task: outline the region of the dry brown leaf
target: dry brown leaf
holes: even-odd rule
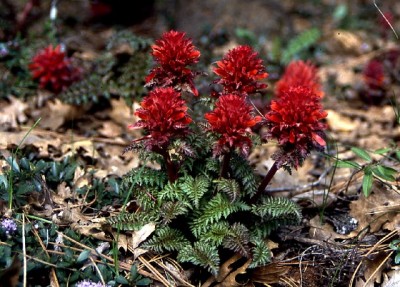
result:
[[[107,121],[103,123],[101,128],[98,130],[99,134],[106,137],[113,138],[120,136],[122,134],[123,130],[120,125],[114,124],[116,123],[109,121]]]
[[[382,287],[396,287],[400,286],[400,267],[396,266],[395,265],[394,270],[393,270],[384,274],[385,279],[382,285]]]
[[[122,98],[120,99],[112,99],[111,102],[112,109],[109,115],[112,120],[118,124],[122,126],[126,126],[126,127],[131,124],[135,123],[135,118],[133,114],[133,111],[140,106],[138,104],[134,104],[133,108],[128,107],[123,99]]]
[[[379,231],[382,227],[391,231],[394,230],[400,226],[400,194],[394,191],[384,187],[379,187],[374,183],[372,193],[368,198],[362,195],[355,201],[351,202],[350,207],[350,215],[358,220],[358,227],[356,231],[360,231],[370,225],[370,232],[373,233]]]
[[[329,126],[332,131],[339,132],[350,132],[356,129],[357,129],[358,125],[357,123],[349,118],[344,116],[333,110],[327,110],[328,115],[327,117],[327,121]]]
[[[70,154],[72,155],[76,153],[77,150],[83,150],[83,151],[82,155],[91,158],[95,159],[99,158],[99,155],[93,141],[91,140],[80,140],[82,141],[77,141],[70,143],[65,143],[61,145],[61,151],[64,156]]]
[[[388,258],[387,259],[387,254],[385,252],[381,252],[372,259],[365,258],[363,264],[364,269],[364,273],[362,277],[358,278],[356,282],[355,287],[374,287],[376,282],[377,283],[379,284],[382,283],[382,271],[385,267],[385,262]]]
[[[331,241],[332,242],[336,240],[334,239],[342,239],[351,238],[355,236],[356,234],[354,231],[346,235],[338,234],[340,233],[335,232],[332,226],[328,223],[321,224],[322,221],[319,215],[317,215],[309,221],[310,228],[309,233],[311,239],[315,239],[321,241],[327,242]]]
[[[27,116],[25,115],[25,111],[28,107],[28,105],[20,100],[13,97],[9,97],[10,102],[2,101],[0,103],[0,124],[1,130],[5,130],[17,128],[19,123],[25,123],[27,120]]]
[[[360,36],[359,36],[353,32],[346,30],[334,30],[327,38],[327,48],[334,54],[338,54],[359,55],[362,53],[361,49],[363,41]]]
[[[61,143],[61,139],[54,137],[50,135],[36,133],[35,130],[31,131],[27,137],[26,136],[28,132],[26,129],[26,131],[14,132],[0,132],[0,148],[5,150],[8,145],[20,145],[20,144],[24,138],[24,141],[20,148],[31,145],[37,148],[39,152],[40,157],[49,157],[49,147],[58,147]]]
[[[281,280],[283,276],[287,274],[290,268],[290,266],[285,266],[278,263],[270,263],[268,265],[256,268],[252,273],[251,280],[254,282],[263,284],[266,286],[273,284],[283,283],[282,282]]]
[[[154,231],[156,226],[155,223],[149,223],[145,225],[141,228],[142,229],[133,232],[132,236],[131,247],[132,249],[136,249],[140,244],[141,243],[149,237]]]
[[[60,127],[67,121],[79,118],[84,114],[84,107],[65,104],[56,98],[54,101],[48,101],[45,108],[40,111],[40,115],[42,119],[39,124],[42,128],[53,130],[57,130]]]

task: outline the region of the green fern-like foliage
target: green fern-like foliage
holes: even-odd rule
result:
[[[316,43],[319,39],[321,35],[320,29],[316,28],[312,28],[303,32],[299,35],[291,40],[283,51],[282,54],[281,62],[286,65],[287,64],[292,60],[294,56],[309,48]]]
[[[173,219],[177,218],[178,216],[187,214],[190,207],[188,203],[183,201],[177,201],[173,202],[167,202],[163,203],[160,209],[160,215],[162,219],[162,224],[167,224],[171,223]]]
[[[202,206],[196,213],[197,213],[195,218],[191,224],[191,228],[194,235],[197,236],[204,232],[208,229],[208,225],[217,222],[222,218],[226,219],[229,215],[235,212],[239,211],[248,210],[249,206],[244,203],[240,201],[231,202],[229,198],[225,195],[220,192]]]
[[[267,197],[263,198],[260,204],[252,206],[252,213],[260,217],[258,218],[259,225],[251,230],[259,237],[264,238],[271,234],[271,232],[278,229],[279,227],[289,225],[296,225],[300,223],[302,217],[301,212],[297,204],[290,200],[286,198],[281,198]]]
[[[120,30],[111,37],[107,45],[106,50],[110,50],[123,44],[128,44],[133,50],[134,51],[140,51],[148,49],[152,43],[151,39],[141,37],[136,35],[130,31],[128,30]]]
[[[241,190],[239,185],[237,181],[233,179],[228,179],[223,178],[216,180],[213,182],[217,184],[217,190],[220,192],[222,192],[228,195],[231,201],[234,202],[240,195]]]
[[[243,192],[247,195],[253,196],[257,190],[258,185],[258,181],[253,169],[250,165],[247,160],[242,157],[238,155],[233,155],[231,162],[231,166],[234,178],[241,184]]]
[[[255,214],[267,220],[271,219],[282,218],[289,218],[294,220],[293,224],[297,224],[301,219],[301,213],[298,206],[292,201],[286,198],[265,197],[260,204],[253,206],[252,211]]]
[[[111,38],[107,46],[107,51],[113,51],[116,55],[116,62],[108,80],[108,85],[111,93],[123,97],[129,106],[136,100],[140,100],[148,91],[144,86],[144,80],[151,66],[151,59],[149,51],[152,41],[146,38],[140,37],[127,30],[123,30],[114,34]],[[121,47],[126,44],[130,49],[130,51],[122,52],[118,52],[118,47]]]
[[[147,187],[158,188],[162,189],[167,182],[167,177],[165,173],[161,170],[156,170],[151,168],[145,167],[135,169],[131,170],[124,178],[123,183],[125,188],[129,187],[130,185]]]
[[[218,273],[220,260],[217,247],[216,247],[205,242],[195,242],[193,246],[191,245],[186,245],[183,249],[179,251],[177,259],[182,262],[190,262],[196,265],[198,265],[208,269],[209,272],[215,275]]]
[[[192,205],[194,209],[198,209],[200,205],[200,201],[203,197],[205,193],[209,190],[210,183],[208,179],[204,176],[198,176],[195,178],[191,177],[187,177],[187,178],[180,186],[182,190],[189,200]]]
[[[158,219],[154,216],[155,215],[138,212],[140,213],[129,213],[123,212],[116,216],[111,217],[107,219],[107,223],[113,227],[122,231],[133,231],[138,230],[144,225],[143,222],[149,223],[150,222],[156,221]]]
[[[166,165],[150,151],[142,152],[145,158],[155,158],[162,167],[158,170],[153,170],[147,167],[136,169],[127,174],[123,181],[123,189],[132,191],[132,197],[140,207],[137,211],[151,215],[150,219],[157,224],[156,231],[151,237],[144,242],[143,246],[157,252],[173,252],[179,262],[189,262],[206,269],[214,275],[219,271],[220,256],[225,257],[237,253],[252,260],[250,267],[262,266],[268,263],[271,256],[265,241],[270,232],[286,224],[294,224],[299,222],[301,214],[296,204],[287,199],[263,198],[252,204],[260,181],[247,160],[232,152],[227,178],[221,177],[221,159],[213,157],[211,148],[212,144],[208,134],[201,130],[183,139],[176,140],[170,144],[169,154],[171,159],[179,168],[178,178],[170,183],[167,178]],[[142,147],[140,143],[136,143],[129,148],[141,152]],[[142,225],[146,224],[148,220],[144,219]]]
[[[249,230],[242,224],[238,223],[234,223],[231,227],[230,230],[229,235],[224,238],[223,245],[226,248],[239,253],[243,256],[248,257],[250,257],[250,246],[249,248],[250,235]]]
[[[228,222],[227,221],[223,221],[221,220],[216,223],[209,225],[209,229],[204,233],[201,236],[201,240],[212,244],[216,246],[217,246],[221,245],[223,241],[229,234],[230,230],[230,226]]]
[[[124,98],[128,105],[132,105],[135,100],[139,100],[147,94],[148,90],[144,86],[145,83],[143,79],[147,72],[150,66],[150,57],[147,51],[137,51],[126,60],[124,61],[120,59],[114,69],[113,74],[108,83],[109,88],[111,93],[118,95]]]
[[[172,251],[177,251],[181,250],[190,246],[190,242],[186,239],[182,232],[176,229],[169,227],[164,227],[156,230],[154,235],[151,239],[147,240],[143,247],[148,248],[157,252]]]
[[[262,237],[252,240],[253,245],[254,245],[251,250],[252,256],[252,261],[250,265],[249,264],[249,268],[253,268],[257,267],[262,266],[270,262],[271,257],[271,253],[265,241]]]
[[[94,73],[79,81],[74,83],[59,95],[58,96],[63,102],[68,104],[77,105],[95,104],[104,99],[109,99],[110,95],[106,86],[105,88],[101,75]]]

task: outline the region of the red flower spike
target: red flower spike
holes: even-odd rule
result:
[[[210,126],[210,130],[217,133],[221,136],[214,148],[214,155],[218,155],[235,148],[238,148],[243,155],[247,156],[252,144],[252,143],[248,135],[251,133],[251,128],[259,122],[261,121],[261,117],[251,115],[253,108],[247,104],[244,97],[232,94],[220,96],[216,104],[215,109],[211,112],[204,115]]]
[[[36,54],[29,65],[29,66],[33,79],[38,79],[40,88],[45,88],[55,93],[58,93],[62,91],[74,82],[80,79],[81,75],[81,70],[73,66],[70,60],[66,58],[65,53],[61,50],[61,46],[57,45],[54,49],[52,45],[49,46]]]
[[[187,112],[187,107],[179,92],[176,91],[172,88],[156,88],[145,97],[141,103],[141,107],[134,114],[140,118],[138,122],[130,126],[132,128],[142,128],[149,134],[146,136],[136,141],[145,140],[145,145],[149,150],[158,151],[166,148],[172,138],[182,137],[186,135],[188,131],[188,126],[192,121]]]
[[[322,98],[324,95],[317,74],[317,68],[309,62],[305,62],[301,60],[291,62],[287,67],[282,77],[276,84],[275,91],[275,96],[279,97],[289,90],[290,87],[303,86],[309,88],[313,93]]]
[[[195,75],[187,66],[197,63],[199,61],[200,53],[192,43],[192,41],[188,38],[184,32],[179,32],[171,30],[171,31],[164,33],[161,39],[157,40],[153,46],[152,44],[152,55],[159,65],[158,67],[153,68],[149,75],[146,78],[146,82],[148,86],[171,87],[177,88],[180,90],[187,90],[191,92],[197,97],[198,92],[193,83]]]
[[[326,144],[323,138],[325,125],[319,121],[328,115],[323,109],[320,101],[320,97],[316,95],[312,90],[303,86],[298,86],[290,88],[286,91],[276,100],[272,101],[271,106],[271,111],[266,114],[266,118],[269,122],[270,128],[269,136],[277,139],[282,148],[282,161],[279,165],[289,164],[296,168],[300,164],[313,148],[322,149]]]
[[[370,60],[364,69],[363,74],[364,79],[366,83],[369,87],[371,89],[379,89],[383,87],[384,85],[384,81],[385,77],[384,72],[384,66],[382,62],[378,60],[374,59]]]
[[[213,68],[214,73],[221,77],[214,82],[223,86],[223,90],[222,94],[237,94],[246,96],[256,92],[267,87],[267,85],[259,82],[259,81],[268,77],[268,74],[262,60],[258,57],[258,53],[252,50],[251,46],[238,46],[227,53],[222,60],[216,63],[217,67]]]

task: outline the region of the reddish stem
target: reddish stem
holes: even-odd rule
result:
[[[267,174],[262,181],[258,188],[258,190],[256,194],[251,198],[251,203],[255,203],[260,197],[263,193],[264,193],[265,189],[270,182],[273,177],[279,168],[278,167],[278,161],[275,161],[271,168],[269,170]]]
[[[225,153],[223,157],[221,170],[220,172],[220,176],[223,178],[227,178],[228,175],[229,165],[231,157],[231,153],[230,151],[226,153]]]
[[[168,151],[164,150],[161,154],[163,156],[166,166],[168,177],[169,181],[172,183],[176,181],[178,177],[177,172],[177,168],[175,164],[173,163],[169,154]]]

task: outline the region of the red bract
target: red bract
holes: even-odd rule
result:
[[[55,93],[59,93],[74,82],[80,79],[81,75],[80,70],[72,65],[71,61],[67,58],[59,45],[54,48],[50,45],[35,55],[29,65],[29,66],[33,79],[38,79],[40,88],[45,88]]]
[[[311,150],[315,148],[320,149],[326,145],[325,141],[323,137],[326,125],[319,121],[328,115],[323,109],[320,101],[320,97],[316,95],[311,89],[301,86],[291,87],[276,100],[272,101],[271,106],[271,111],[265,114],[270,126],[269,136],[277,139],[282,148],[282,155],[281,164],[288,164],[296,168],[301,163]]]
[[[276,83],[275,92],[275,96],[279,97],[289,90],[290,87],[301,86],[307,87],[314,93],[318,96],[322,98],[324,95],[317,74],[317,68],[309,62],[305,62],[301,60],[290,62],[286,68],[285,72],[280,80]]]
[[[382,62],[378,60],[374,59],[370,60],[364,69],[363,74],[364,79],[366,83],[370,89],[379,89],[383,87],[384,83],[385,76],[384,73],[384,67]]]
[[[223,94],[237,94],[245,96],[256,92],[267,87],[267,85],[258,81],[268,77],[268,74],[262,60],[259,58],[258,53],[253,51],[251,47],[247,46],[240,46],[229,51],[222,60],[217,62],[217,67],[213,68],[213,72],[221,77],[214,82],[223,86]]]
[[[187,66],[197,63],[199,61],[200,53],[192,43],[190,39],[186,37],[185,33],[172,30],[163,34],[162,38],[156,41],[154,45],[152,45],[152,55],[159,65],[160,66],[154,68],[146,78],[147,86],[170,87],[178,88],[178,90],[186,90],[191,92],[197,96],[198,92],[193,83],[195,73],[190,70]]]
[[[149,134],[137,141],[145,140],[145,145],[147,149],[157,151],[165,149],[172,138],[182,137],[188,133],[188,124],[192,121],[187,112],[187,107],[184,100],[181,98],[180,93],[171,88],[156,88],[145,97],[141,103],[141,107],[134,114],[140,118],[138,122],[130,126],[132,128],[142,128]]]
[[[216,103],[215,109],[211,112],[206,114],[205,117],[210,125],[210,130],[217,133],[221,136],[214,148],[214,155],[218,155],[226,151],[236,148],[240,150],[242,154],[247,155],[252,144],[251,140],[249,136],[252,127],[261,121],[261,117],[251,115],[253,108],[247,104],[245,98],[234,94],[228,94],[220,97]]]

